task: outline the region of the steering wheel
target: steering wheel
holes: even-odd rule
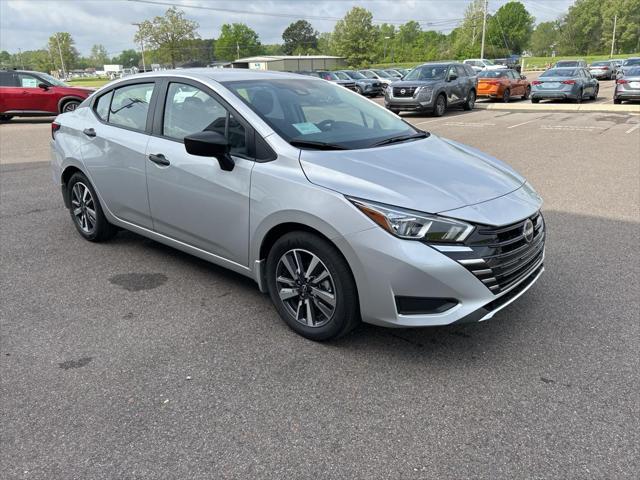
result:
[[[335,121],[331,119],[326,119],[316,124],[319,129],[323,131],[327,131],[332,130],[333,124],[334,126]]]

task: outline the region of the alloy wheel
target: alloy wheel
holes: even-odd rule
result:
[[[436,106],[437,114],[438,116],[442,116],[445,112],[446,107],[444,98],[443,96],[439,96],[437,100]]]
[[[77,108],[78,104],[79,103],[71,101],[66,104],[65,105],[63,108],[63,113],[74,111]]]
[[[81,182],[77,182],[72,186],[71,199],[72,209],[75,221],[83,232],[90,235],[95,230],[97,220],[95,203],[92,194],[86,185]]]
[[[277,265],[275,274],[279,298],[289,314],[298,322],[308,327],[321,327],[327,324],[333,318],[336,308],[337,295],[333,278],[326,266],[315,254],[303,249],[292,249],[282,255]]]

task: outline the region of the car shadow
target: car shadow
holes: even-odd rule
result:
[[[604,337],[635,329],[634,311],[638,308],[637,288],[629,288],[638,283],[636,243],[638,223],[555,211],[544,211],[548,234],[545,261],[546,271],[535,285],[516,301],[485,322],[425,328],[393,329],[363,324],[347,336],[321,344],[329,351],[336,350],[353,357],[384,358],[409,362],[444,360],[447,366],[466,366],[469,362],[494,360],[503,362],[513,353],[514,347],[535,344],[540,355],[555,355],[562,342],[572,344],[572,338],[579,337],[580,348],[588,348],[589,343],[604,341]],[[247,298],[264,302],[265,309],[261,315],[248,318],[242,326],[248,336],[257,331],[263,331],[259,322],[270,322],[269,331],[283,336],[281,341],[304,349],[309,341],[287,330],[266,295],[260,293],[253,280],[231,271],[130,232],[122,232],[111,242],[152,250],[184,263],[186,267],[214,276],[215,280],[240,291]],[[613,277],[602,266],[607,264],[617,272]]]
[[[48,116],[46,117],[14,117],[7,121],[1,121],[0,124],[43,124],[52,123],[56,116]]]

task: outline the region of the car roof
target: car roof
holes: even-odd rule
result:
[[[210,68],[187,68],[185,69],[179,69],[140,73],[133,76],[124,77],[125,80],[135,78],[173,76],[187,76],[213,80],[217,82],[237,81],[259,79],[273,79],[300,78],[300,75],[295,73],[233,68],[226,69]]]

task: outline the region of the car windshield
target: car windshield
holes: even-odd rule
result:
[[[367,99],[335,84],[308,79],[292,79],[231,81],[223,82],[224,86],[234,93],[285,140],[295,145],[311,148],[355,149],[372,147],[379,143],[405,137],[424,136],[423,132],[411,126],[406,122]]]
[[[636,77],[640,76],[640,67],[635,67],[628,69],[625,75],[625,76],[630,77]]]
[[[361,79],[365,79],[368,77],[365,77],[362,73],[355,71],[345,71],[344,73],[350,77],[352,79],[360,80]]]
[[[426,66],[417,67],[407,74],[404,78],[404,80],[411,81],[432,80],[443,79],[448,69],[448,65],[424,65]]]
[[[640,65],[640,58],[636,58],[634,59],[628,59],[624,61],[623,66],[633,66]]]
[[[38,76],[42,78],[42,79],[55,86],[68,86],[66,83],[48,74],[38,72]]]
[[[330,72],[319,72],[319,77],[325,80],[338,80],[338,78],[334,73]]]
[[[506,77],[506,73],[503,71],[483,71],[478,73],[478,78],[495,78]]]
[[[572,77],[577,75],[577,70],[573,69],[565,69],[551,69],[544,72],[540,77]]]
[[[490,66],[495,65],[491,60],[482,60],[482,64],[483,62],[485,66],[486,65]]]
[[[390,79],[393,77],[390,75],[386,72],[382,70],[374,70],[375,73],[379,76],[385,78]]]
[[[338,79],[343,80],[351,80],[351,78],[346,73],[342,72],[334,72],[334,74]]]
[[[556,63],[556,67],[575,67],[579,66],[579,63],[576,61],[561,61]]]
[[[360,73],[367,78],[371,79],[375,79],[378,77],[372,71],[366,70],[365,71],[361,71]]]

